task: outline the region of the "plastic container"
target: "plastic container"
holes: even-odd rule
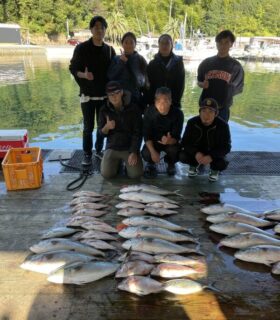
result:
[[[4,176],[7,190],[35,189],[40,187],[42,182],[43,170],[43,162],[41,153],[41,149],[37,147],[31,147],[29,148],[13,148],[9,149],[2,163],[3,171]]]
[[[28,147],[28,131],[25,129],[20,129],[18,130],[0,130],[0,159],[3,159],[10,148],[24,148]]]

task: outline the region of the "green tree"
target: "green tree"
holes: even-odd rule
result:
[[[169,22],[164,27],[163,31],[166,33],[170,34],[173,40],[174,43],[175,39],[179,38],[180,34],[180,26],[181,22],[177,19],[171,18]]]
[[[114,43],[115,43],[119,42],[122,36],[128,29],[128,27],[126,19],[124,15],[124,14],[119,11],[112,11],[107,17],[108,28],[106,34],[109,39]]]

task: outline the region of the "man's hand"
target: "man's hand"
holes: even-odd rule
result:
[[[161,140],[157,142],[164,145],[172,144],[172,139],[173,141],[172,135],[171,137],[170,132],[168,132],[167,135],[162,136]]]
[[[202,164],[203,158],[204,158],[204,154],[200,152],[197,152],[195,156],[196,161],[200,164]]]
[[[86,80],[92,81],[94,78],[94,76],[92,72],[89,72],[87,66],[85,69],[85,72],[80,72],[80,70],[77,74],[78,77],[81,78],[88,79]]]
[[[159,163],[160,161],[160,153],[156,152],[158,151],[154,151],[152,152],[151,153],[151,157],[154,163]]]
[[[108,115],[107,117],[106,115],[106,122],[105,126],[108,131],[114,129],[115,127],[115,120],[110,120]]]
[[[130,153],[128,159],[128,164],[131,166],[135,166],[137,163],[138,158],[136,153]]]
[[[207,155],[205,156],[204,156],[201,162],[201,164],[206,165],[210,164],[213,160],[211,156]]]
[[[206,78],[202,83],[202,88],[204,89],[208,89],[209,87],[209,82]]]
[[[128,59],[125,55],[125,53],[121,50],[120,60],[124,62],[125,64],[128,60]]]

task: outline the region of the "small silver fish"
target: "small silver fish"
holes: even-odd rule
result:
[[[121,202],[115,205],[115,206],[117,209],[132,208],[143,209],[145,208],[145,204],[139,202],[131,201],[124,201],[122,202]]]
[[[185,295],[197,293],[203,291],[203,289],[207,286],[203,286],[199,283],[195,281],[188,279],[174,279],[168,281],[163,284],[163,289],[166,291],[176,294],[181,295]]]

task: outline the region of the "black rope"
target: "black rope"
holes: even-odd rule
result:
[[[70,164],[63,163],[63,162],[60,156],[59,158],[60,164],[65,167],[67,167],[75,170],[80,172],[80,173],[79,177],[71,182],[66,186],[66,190],[71,191],[77,190],[77,189],[81,188],[89,176],[93,175],[93,172],[91,166],[83,166],[82,168],[69,165]],[[80,181],[81,181],[78,185],[74,185]]]

